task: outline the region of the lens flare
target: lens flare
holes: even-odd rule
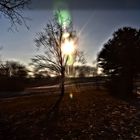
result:
[[[74,42],[72,41],[66,40],[62,45],[62,52],[67,55],[72,54],[74,51]]]
[[[63,34],[63,38],[66,39],[71,35],[67,32],[66,32],[64,33]]]
[[[74,58],[72,54],[69,54],[68,61],[67,60],[67,65],[72,65],[74,62]]]
[[[70,14],[68,10],[63,10],[65,9],[61,10],[60,10],[56,12],[57,21],[59,24],[60,25],[64,28],[70,27],[69,26],[71,22],[71,18]]]
[[[71,93],[70,92],[69,96],[72,100],[73,98],[73,94]]]

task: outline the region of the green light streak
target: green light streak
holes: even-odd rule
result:
[[[67,63],[68,65],[72,65],[74,61],[72,53],[71,55],[69,55]]]
[[[71,18],[70,14],[68,10],[60,10],[56,12],[57,21],[59,24],[60,25],[64,28],[70,27],[69,26],[71,22]]]

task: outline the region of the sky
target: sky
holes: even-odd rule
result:
[[[96,58],[98,53],[106,42],[112,37],[113,32],[120,28],[125,26],[129,26],[135,28],[140,29],[140,9],[136,4],[132,4],[131,0],[123,0],[127,2],[127,6],[119,6],[119,3],[115,3],[115,5],[113,8],[113,2],[111,6],[107,6],[103,7],[104,3],[101,3],[99,0],[94,2],[94,6],[89,6],[83,3],[76,8],[77,3],[69,3],[71,8],[69,8],[71,15],[73,23],[74,28],[77,32],[81,32],[79,39],[78,48],[84,51],[88,62],[90,65]],[[30,10],[24,10],[24,16],[28,17],[32,20],[27,21],[27,25],[31,27],[28,31],[25,26],[18,26],[18,31],[7,31],[10,26],[9,21],[3,17],[0,18],[0,46],[2,46],[2,50],[0,50],[1,60],[16,60],[22,63],[27,64],[31,62],[31,58],[40,53],[40,52],[35,45],[34,39],[35,39],[37,33],[41,31],[53,16],[53,8],[52,3],[49,3],[49,6],[42,0],[43,3],[37,4],[37,0],[34,0],[34,3],[30,6],[32,6]],[[45,9],[45,4],[48,6]],[[135,0],[132,2],[139,2]],[[93,3],[88,3],[92,5]]]

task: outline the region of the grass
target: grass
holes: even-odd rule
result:
[[[41,94],[37,94],[34,96],[17,97],[15,98],[1,100],[0,105],[0,140],[15,140],[13,139],[22,140],[47,140],[62,140],[60,139],[69,140],[104,140],[119,140],[123,139],[127,140],[132,139],[136,140],[140,139],[140,122],[139,118],[140,116],[139,109],[125,101],[118,99],[114,98],[107,94],[107,91],[103,90],[97,90],[91,86],[74,86],[66,90],[66,94],[56,108],[52,111],[50,110],[54,105],[57,101],[59,97],[57,94],[47,95],[47,93]],[[69,94],[73,94],[73,98],[70,98]]]

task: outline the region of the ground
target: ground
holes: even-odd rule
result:
[[[134,105],[129,102],[110,96],[105,89],[96,89],[93,85],[85,86],[74,86],[67,89],[64,97],[60,100],[59,92],[50,91],[53,93],[51,94],[47,94],[47,91],[41,94],[36,94],[34,95],[3,99],[0,100],[0,140],[56,140],[140,140],[140,114],[139,107]]]

